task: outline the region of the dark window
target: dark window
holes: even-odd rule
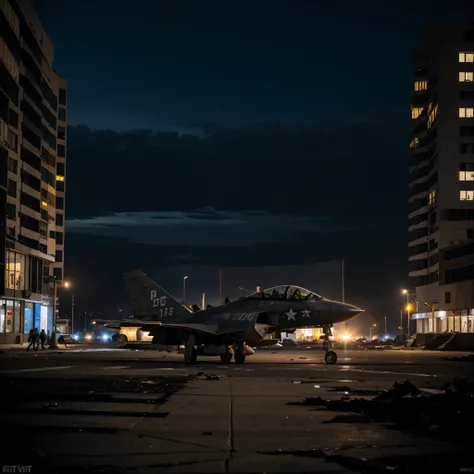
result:
[[[60,197],[57,197],[56,200],[56,208],[60,210],[64,210],[64,198]]]
[[[16,129],[18,129],[18,125],[19,115],[16,111],[11,108],[9,109],[8,122],[9,124]]]
[[[41,71],[39,67],[31,55],[24,49],[21,49],[21,55],[22,63],[26,70],[26,74],[32,78],[36,82],[38,86],[41,86],[42,75]]]
[[[66,106],[67,104],[67,93],[65,89],[60,88],[59,91],[59,104],[62,105]]]
[[[17,196],[17,185],[16,181],[9,179],[8,180],[8,195],[16,198]]]
[[[447,260],[452,260],[458,258],[464,257],[468,255],[473,255],[474,253],[474,243],[470,243],[470,244],[445,250],[444,259]]]
[[[61,176],[64,176],[65,174],[65,164],[63,162],[59,162],[58,160],[57,165],[57,174]]]
[[[58,119],[61,121],[66,121],[66,109],[62,108],[59,108],[58,113]]]
[[[63,218],[63,214],[56,214],[56,225],[61,226],[65,225],[64,224]]]
[[[17,134],[12,131],[13,130],[8,129],[7,144],[9,149],[15,152],[15,154],[18,150],[18,138]]]
[[[41,108],[43,117],[49,124],[53,129],[56,129],[57,123],[56,117],[43,103]]]
[[[0,89],[0,119],[1,119],[6,122],[7,120],[8,122],[9,99]]]
[[[40,248],[38,241],[22,235],[20,234],[18,237],[18,241],[22,244],[30,248],[37,250],[41,249]]]
[[[2,61],[0,61],[0,87],[15,105],[19,104],[18,103],[19,97],[19,88],[14,78],[10,74],[8,70]]]
[[[37,62],[41,64],[42,58],[42,52],[40,47],[33,33],[30,29],[24,18],[20,16],[20,34],[22,37],[24,42],[28,47],[32,53]]]
[[[0,144],[0,186],[7,188],[8,184],[7,182],[8,180],[8,150],[3,147]],[[1,243],[0,241],[0,245],[1,247]]]
[[[461,126],[460,129],[460,136],[474,136],[474,126]]]
[[[448,284],[474,279],[474,265],[469,265],[471,266],[466,266],[446,271],[445,276],[445,284]]]
[[[20,173],[21,178],[21,182],[35,190],[39,192],[41,191],[41,180],[36,177],[32,175],[23,169],[22,169]]]
[[[467,42],[474,42],[474,29],[470,29],[472,30],[466,30],[464,33],[464,40]]]
[[[42,124],[41,126],[43,139],[52,149],[56,149],[56,137],[49,131],[48,127]]]
[[[59,191],[64,192],[65,188],[65,184],[64,181],[56,181],[56,190]]]
[[[17,174],[18,170],[18,164],[17,160],[11,157],[9,157],[8,169],[12,172],[12,173]]]
[[[17,37],[3,13],[3,12],[0,8],[0,37],[2,37],[11,52],[18,62],[20,62],[21,56],[21,45]]]
[[[57,134],[57,138],[61,140],[65,140],[66,136],[66,132],[65,127],[59,126],[58,129]]]
[[[38,149],[42,148],[41,147],[41,137],[34,132],[23,122],[22,125],[22,132],[23,138],[27,140],[30,144]]]
[[[16,208],[15,204],[7,203],[6,210],[7,218],[12,220],[16,220]]]
[[[65,157],[65,146],[61,144],[58,144],[57,147],[57,156],[60,157]]]
[[[20,215],[20,223],[21,227],[23,227],[34,232],[35,232],[39,233],[40,229],[40,224],[38,220],[27,215],[21,214]]]
[[[38,130],[40,130],[42,125],[41,120],[41,115],[26,101],[22,99],[20,108],[23,112],[23,120],[28,121]],[[30,124],[26,123],[30,126]]]
[[[53,187],[55,186],[55,180],[54,176],[50,171],[43,167],[42,167],[41,171],[42,179],[43,181]]]
[[[63,251],[61,250],[56,250],[56,254],[55,256],[56,262],[62,262],[63,260]]]
[[[57,110],[57,98],[53,91],[45,81],[43,80],[41,83],[41,88],[43,95],[44,99],[49,103],[52,109],[56,112]]]
[[[54,268],[53,273],[56,280],[62,281],[63,277],[62,270],[62,268]]]
[[[22,192],[21,191],[20,198],[20,204],[30,208],[31,209],[39,213],[40,211],[40,201],[34,197],[26,193]]]
[[[61,232],[56,232],[56,244],[61,245],[63,244],[63,233]]]
[[[445,292],[445,304],[450,304],[451,302],[451,292]]]
[[[55,231],[50,231],[49,234],[49,238],[55,239]]]
[[[461,100],[464,99],[474,99],[474,90],[468,90],[464,91],[460,91],[459,93],[459,97]]]
[[[474,143],[464,143],[460,144],[460,153],[465,154],[474,154]]]
[[[25,96],[25,93],[33,103],[41,110],[42,104],[42,96],[40,92],[35,88],[29,78],[21,74],[20,75],[20,79],[19,83],[23,90]]]
[[[29,149],[22,147],[21,152],[21,159],[30,166],[37,170],[37,171],[41,171],[41,158],[37,155],[31,152]]]

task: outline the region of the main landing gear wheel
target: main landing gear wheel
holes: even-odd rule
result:
[[[337,353],[331,350],[325,353],[325,362],[328,364],[335,364],[337,361]]]
[[[242,364],[245,362],[245,358],[246,358],[245,354],[244,354],[239,351],[240,352],[236,352],[234,356],[235,362],[237,364]]]
[[[221,362],[225,364],[227,364],[231,362],[233,356],[232,352],[227,352],[227,353],[220,356]]]
[[[195,343],[195,339],[194,336],[190,336],[186,342],[185,346],[184,355],[184,359],[186,364],[193,364],[196,362],[197,358],[197,347]]]

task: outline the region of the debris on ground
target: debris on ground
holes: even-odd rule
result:
[[[440,359],[442,360],[450,361],[465,362],[474,362],[474,353],[468,355],[457,357],[444,357]]]
[[[207,373],[201,371],[196,373],[196,378],[203,380],[220,380],[219,376],[215,374]]]
[[[407,380],[403,382],[398,382],[391,388],[370,399],[343,397],[338,400],[325,400],[320,397],[309,397],[304,400],[303,405],[315,406],[332,411],[357,413],[368,421],[381,422],[394,422],[399,424],[433,429],[440,428],[466,427],[469,431],[474,422],[474,384],[462,379],[455,379],[453,383],[438,389],[425,389],[419,388]],[[343,421],[340,416],[337,421]]]

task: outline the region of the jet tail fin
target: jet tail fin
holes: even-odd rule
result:
[[[124,274],[127,290],[131,298],[133,315],[139,317],[143,320],[158,320],[162,318],[177,318],[184,316],[189,315],[190,311],[181,304],[141,270],[135,270]]]

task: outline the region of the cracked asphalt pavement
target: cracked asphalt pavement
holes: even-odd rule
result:
[[[331,400],[372,397],[399,381],[409,380],[419,388],[434,390],[457,377],[474,376],[472,363],[443,361],[444,353],[423,351],[338,351],[339,363],[331,367],[323,363],[322,352],[311,349],[260,350],[243,365],[221,364],[217,357],[202,357],[192,368],[184,365],[181,354],[164,352],[85,347],[66,351],[40,351],[36,353],[5,351],[0,355],[0,380],[3,394],[0,412],[4,436],[0,453],[3,466],[31,466],[30,472],[157,472],[171,473],[192,472],[318,472],[323,473],[372,472],[474,472],[474,459],[471,453],[472,435],[452,431],[448,433],[388,423],[376,423],[354,414],[341,417],[339,413],[300,403],[310,396]]]

